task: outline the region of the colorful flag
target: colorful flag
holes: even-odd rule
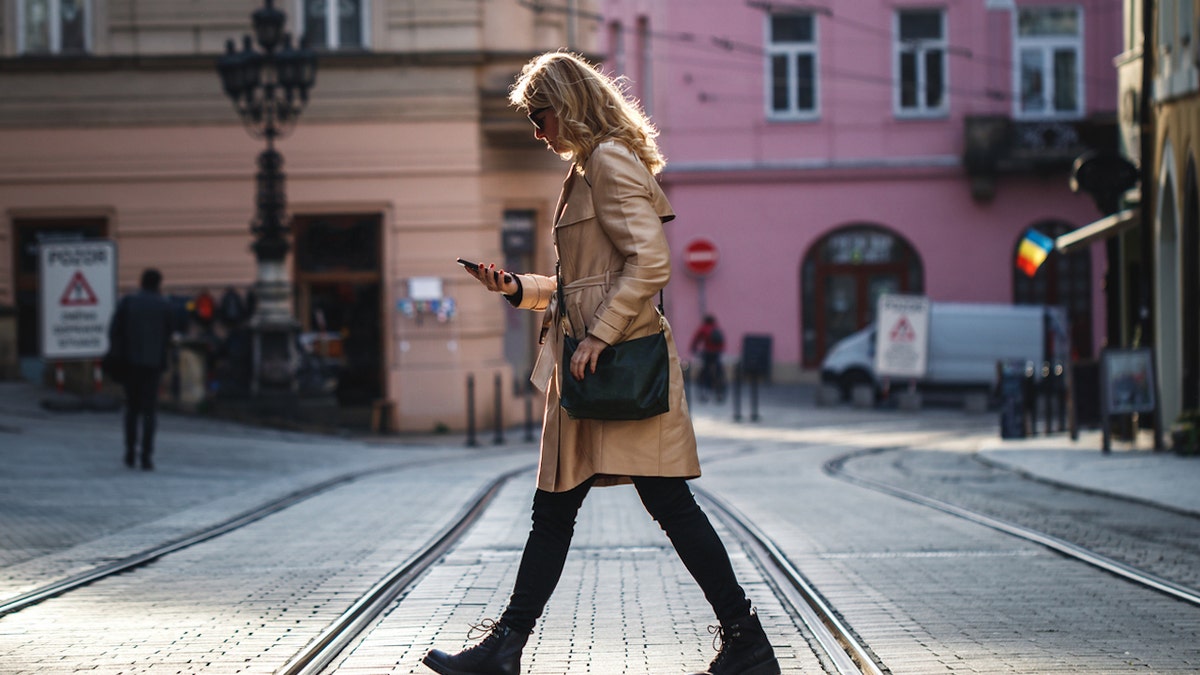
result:
[[[1054,247],[1054,242],[1051,238],[1036,230],[1031,228],[1026,233],[1019,246],[1016,263],[1017,267],[1030,277],[1034,276],[1040,266],[1046,259]]]

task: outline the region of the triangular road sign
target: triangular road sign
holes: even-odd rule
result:
[[[896,342],[913,342],[916,336],[913,327],[906,316],[901,316],[889,333],[891,341]]]
[[[82,271],[77,270],[72,277],[62,295],[60,302],[61,306],[89,306],[98,304],[98,299],[91,287],[88,283]]]

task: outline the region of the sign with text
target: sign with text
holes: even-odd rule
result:
[[[116,247],[114,242],[94,240],[65,243],[44,244],[39,247],[39,298],[41,354],[44,359],[88,359],[102,357],[108,349],[108,327],[116,306]]]
[[[928,358],[929,323],[930,303],[926,296],[891,294],[879,296],[876,317],[875,370],[877,377],[923,378],[926,374]]]

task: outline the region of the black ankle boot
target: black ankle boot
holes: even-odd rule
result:
[[[749,615],[730,623],[710,628],[720,642],[719,652],[707,671],[693,675],[779,675],[781,671],[770,643],[756,614],[752,610]]]
[[[529,636],[512,629],[501,623],[489,619],[472,628],[472,633],[477,630],[486,631],[486,636],[479,644],[452,655],[435,649],[430,651],[423,660],[424,665],[443,675],[519,675],[521,654]]]

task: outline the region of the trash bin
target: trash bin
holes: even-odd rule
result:
[[[1025,361],[1001,361],[996,364],[999,373],[998,396],[1000,407],[1000,438],[1026,438],[1024,393],[1027,365]]]
[[[755,378],[765,378],[769,381],[772,367],[772,339],[771,335],[748,334],[743,337],[741,371],[744,376]]]

